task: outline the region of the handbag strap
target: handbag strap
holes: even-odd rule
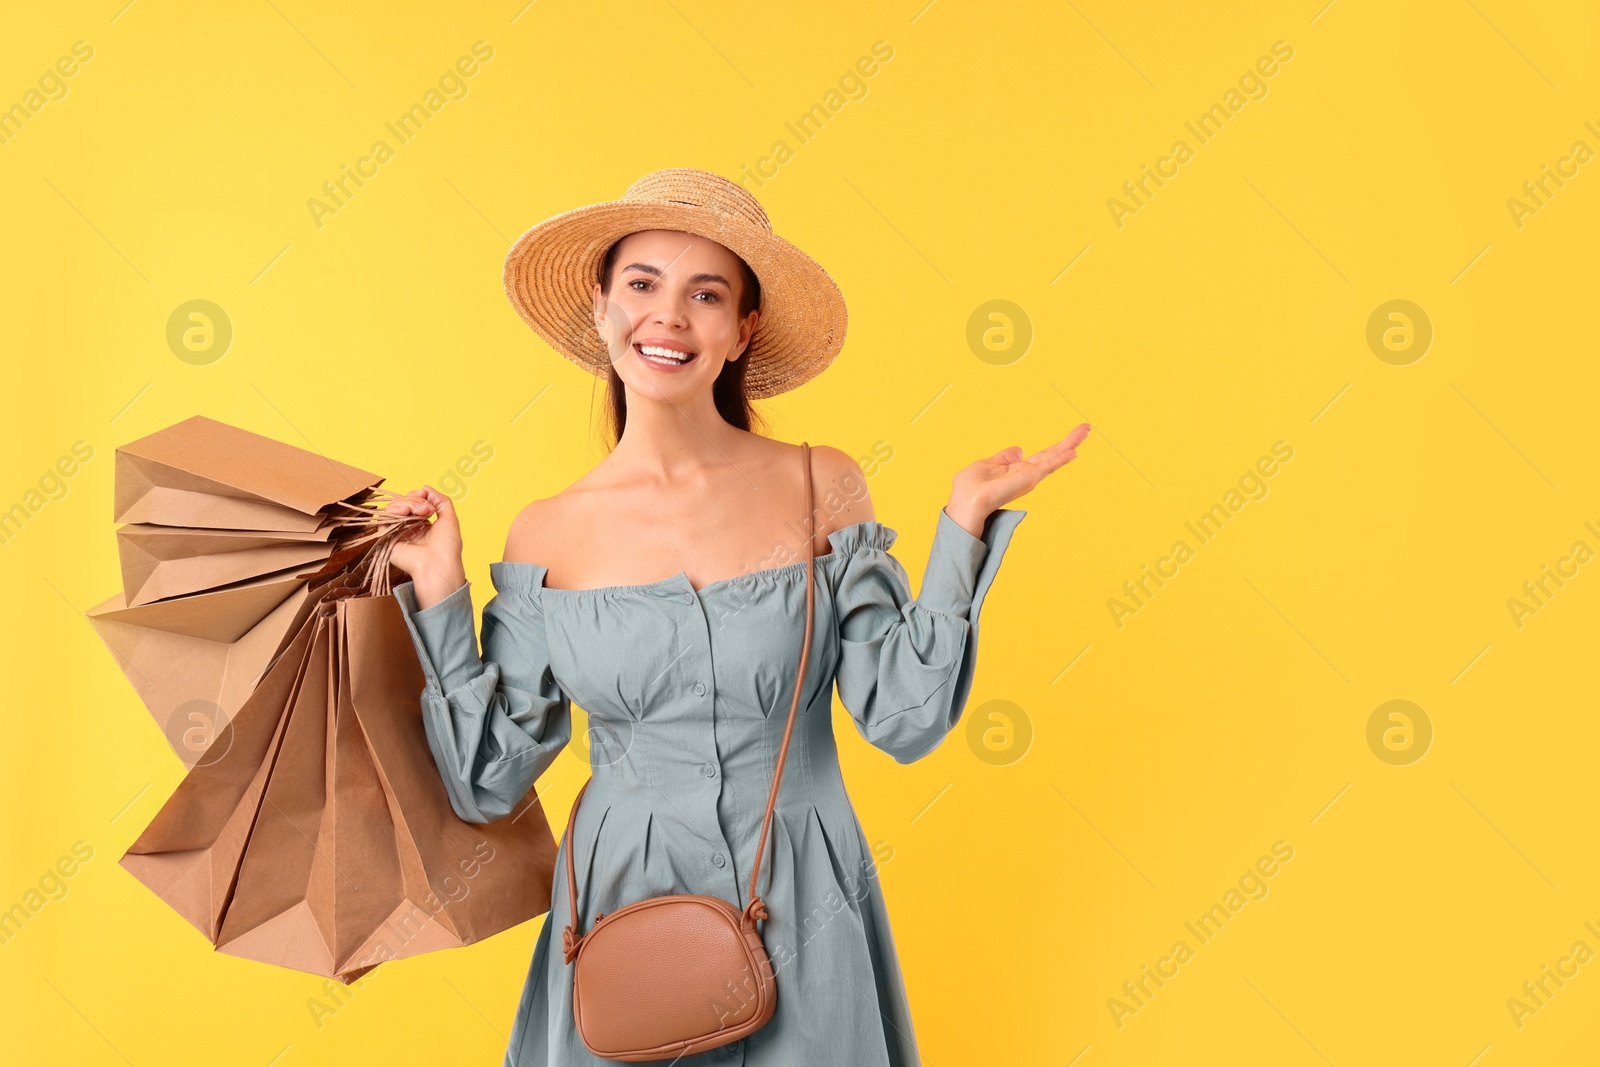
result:
[[[806,621],[799,667],[787,722],[767,803],[749,884],[749,903],[743,913],[746,922],[753,925],[756,920],[769,917],[764,904],[757,891],[761,861],[764,854],[809,661],[814,627],[815,597],[814,568],[815,513],[813,503],[812,472],[809,443],[802,442],[807,523],[806,590]],[[578,945],[583,936],[576,902],[577,888],[571,836],[583,795],[593,780],[592,775],[580,789],[573,803],[566,833],[566,863],[571,921],[562,934],[566,962],[571,963],[576,957]]]

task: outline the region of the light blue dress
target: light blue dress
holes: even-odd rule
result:
[[[694,588],[683,572],[652,583],[581,590],[546,589],[544,565],[500,561],[489,566],[496,594],[484,608],[480,656],[469,583],[420,612],[411,581],[396,587],[427,681],[421,699],[427,739],[458,816],[481,823],[507,816],[570,741],[572,703],[588,712],[592,777],[573,831],[558,853],[552,899],[511,1030],[505,1067],[576,1067],[614,1063],[589,1053],[576,1031],[571,1005],[572,975],[558,936],[570,919],[564,849],[574,847],[582,929],[591,929],[595,916],[655,894],[707,894],[745,908],[750,870],[793,694],[806,607],[806,565],[804,559]],[[897,531],[872,520],[831,532],[831,553],[815,556],[815,622],[810,659],[759,880],[769,917],[759,925],[777,975],[777,1007],[769,1023],[737,1043],[678,1059],[676,1065],[907,1067],[921,1062],[874,856],[850,802],[840,770],[832,717],[834,687],[863,738],[904,764],[935,750],[961,717],[974,678],[980,608],[1023,510],[999,509],[976,538],[940,510],[920,594],[913,599],[906,570],[890,552]]]

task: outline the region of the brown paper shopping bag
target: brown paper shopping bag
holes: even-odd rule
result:
[[[507,819],[483,825],[462,822],[454,813],[425,740],[418,697],[424,680],[397,602],[387,596],[327,600],[313,623],[305,669],[293,698],[234,892],[215,944],[222,951],[348,981],[382,962],[471,943],[539,915],[548,909],[555,863],[555,841],[535,792]]]
[[[204,759],[214,739],[223,734],[262,679],[263,672],[307,619],[316,599],[307,578],[291,575],[270,577],[236,587],[128,608],[120,592],[85,613],[176,754],[189,767]]]
[[[114,475],[115,518],[130,524],[117,531],[124,590],[94,606],[86,614],[180,758],[191,767],[207,751],[316,601],[307,578],[337,571],[357,556],[344,539],[352,521],[359,521],[381,478],[364,470],[198,415],[117,448]]]
[[[359,560],[377,531],[370,508],[339,502],[322,521],[331,532],[314,559],[276,571],[137,605],[131,604],[126,590],[92,607],[86,614],[179,757],[188,766],[203,758],[212,738],[221,735],[269,663],[282,650],[322,593],[317,588]],[[205,556],[191,561],[198,568],[208,564]],[[199,548],[214,545],[197,539],[189,542]],[[227,536],[239,531],[213,531]]]
[[[317,584],[352,567],[378,533],[370,503],[385,492],[371,487],[359,494],[361,503],[334,501],[321,507],[315,531],[207,530],[198,526],[165,526],[134,523],[117,531],[122,552],[124,589],[85,613],[178,756],[188,766],[203,758],[212,738],[221,736],[262,673],[306,618],[318,597]],[[162,541],[160,574],[130,563],[125,538],[129,533]],[[315,548],[273,559],[233,549],[251,538],[307,541]],[[208,494],[191,491],[180,502],[168,501],[168,519],[192,523],[210,510]],[[214,475],[229,467],[240,471],[251,465],[212,454],[204,462]],[[234,450],[255,450],[249,439],[237,438]],[[194,558],[178,555],[181,549],[194,550]],[[157,590],[148,583],[153,576],[164,588]]]
[[[356,500],[383,480],[380,476],[300,448],[199,415],[117,448],[114,472],[115,522],[265,531],[310,531],[320,526],[319,511],[338,500]]]
[[[313,627],[309,618],[230,723],[220,757],[194,765],[119,863],[215,943],[282,738],[286,717],[307,668]]]
[[[328,560],[336,545],[333,536],[341,527],[329,516],[318,529],[309,531],[268,531],[166,526],[148,523],[129,523],[116,531],[127,607],[131,607],[229,585],[294,568],[302,568]]]
[[[175,540],[146,542],[158,564],[135,561],[133,599],[149,596],[155,575],[193,589],[133,604],[127,590],[92,609],[89,616],[190,770],[120,863],[224,951],[349,982],[385,960],[472,943],[548,910],[557,845],[534,789],[509,817],[490,824],[469,824],[456,817],[426,740],[419,701],[425,678],[399,604],[393,599],[389,552],[420,518],[381,513],[375,477],[352,496],[329,497],[350,485],[326,473],[330,461],[304,453],[296,470],[320,473],[310,489],[252,471],[237,451],[259,447],[246,437],[191,420],[177,425],[205,433],[151,435],[129,451],[129,495],[118,467],[119,515],[137,523],[170,522]],[[218,560],[206,557],[289,544],[331,525],[325,554],[279,570],[252,574],[267,558]],[[209,436],[220,451],[202,456],[169,446],[181,436],[191,450]]]
[[[546,912],[550,898],[557,845],[536,793],[532,789],[514,814],[491,824],[469,824],[455,816],[426,742],[419,710],[423,676],[397,602],[391,597],[356,596],[346,587],[326,596],[235,720],[229,749],[219,760],[195,766],[121,862],[225,952],[348,982],[384,961],[469,944]]]
[[[392,810],[408,829],[414,848],[401,851],[402,866],[411,899],[433,892],[442,902],[438,921],[460,944],[472,943],[546,912],[549,906],[556,855],[555,840],[535,788],[505,818],[484,824],[466,823],[456,815],[426,739],[419,698],[426,682],[402,611],[394,596],[347,598],[338,602],[345,622],[345,669],[341,673],[341,709],[347,700],[366,736]]]

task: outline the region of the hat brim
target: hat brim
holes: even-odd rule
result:
[[[693,233],[724,245],[744,260],[761,282],[762,298],[757,326],[747,351],[746,392],[752,398],[765,398],[799,386],[828,367],[842,348],[847,328],[847,308],[837,284],[810,256],[775,234],[731,216],[693,206],[620,200],[584,206],[555,216],[529,229],[514,244],[506,257],[503,278],[507,297],[522,319],[549,345],[598,376],[605,376],[611,359],[592,322],[593,293],[601,260],[609,246],[628,234],[653,228]]]

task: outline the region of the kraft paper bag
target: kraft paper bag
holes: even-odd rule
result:
[[[213,739],[233,720],[255,688],[268,664],[276,658],[313,608],[315,599],[306,578],[291,576],[263,580],[259,583],[129,608],[121,592],[87,611],[87,616],[178,757],[190,767],[203,758]]]
[[[337,501],[359,499],[383,480],[380,476],[297,447],[198,415],[116,449],[114,472],[115,521],[176,526],[278,531],[310,531],[320,527],[319,511]]]
[[[414,847],[400,853],[410,898],[423,899],[430,890],[443,904],[437,919],[461,945],[473,943],[547,912],[551,898],[557,846],[536,788],[533,787],[506,818],[483,824],[466,823],[456,815],[426,738],[419,697],[426,683],[402,609],[393,596],[348,598],[338,603],[345,620],[346,670],[341,672],[341,699],[348,700],[368,742],[398,824],[406,826]]]
[[[544,913],[550,901],[557,845],[535,790],[513,814],[492,824],[466,824],[455,815],[426,743],[418,698],[424,678],[398,604],[392,596],[362,597],[345,587],[324,599],[234,721],[226,756],[194,767],[121,863],[225,952],[348,982],[388,960],[469,944]]]
[[[267,531],[164,526],[150,523],[130,523],[116,530],[126,604],[131,607],[233,584],[291,568],[326,562],[335,547],[332,535],[341,528],[334,521],[325,521],[319,529],[308,531]]]
[[[122,592],[91,608],[86,614],[180,759],[192,766],[239,708],[270,661],[279,654],[323,594],[322,589],[369,550],[355,538],[337,542],[325,559],[193,594],[131,607]]]
[[[184,763],[188,774],[119,862],[224,952],[349,982],[387,960],[469,944],[544,913],[550,902],[557,845],[534,788],[509,817],[481,826],[457,818],[426,740],[419,701],[425,678],[400,606],[389,591],[400,576],[387,562],[395,544],[425,518],[382,514],[380,477],[198,415],[118,450],[115,489],[124,590],[87,614]]]
[[[212,941],[216,942],[239,864],[248,842],[286,722],[284,711],[292,702],[306,669],[313,628],[308,620],[229,725],[219,743],[228,746],[221,758],[194,766],[119,863]]]

